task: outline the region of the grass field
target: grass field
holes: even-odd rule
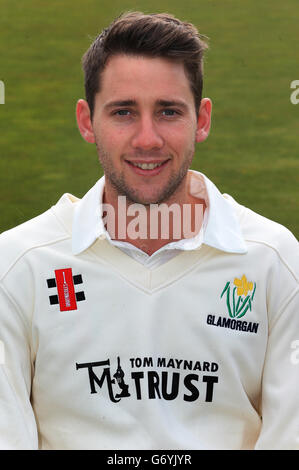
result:
[[[116,15],[125,10],[140,10],[148,13],[166,11],[195,24],[201,32],[210,38],[210,49],[206,57],[204,94],[213,100],[213,123],[210,136],[205,143],[197,145],[193,168],[206,174],[222,191],[231,194],[237,201],[286,226],[299,238],[298,204],[299,134],[299,105],[293,105],[290,100],[290,83],[299,78],[298,26],[299,22],[298,0],[229,0],[145,1],[53,0],[46,2],[35,0],[0,0],[0,79],[5,83],[5,104],[0,106],[0,232],[20,223],[40,213],[56,202],[63,193],[70,192],[81,198],[102,174],[94,146],[86,144],[79,134],[75,120],[75,106],[77,99],[83,97],[83,76],[80,63],[82,55],[92,40]]]

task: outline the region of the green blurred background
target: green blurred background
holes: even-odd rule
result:
[[[291,82],[299,78],[299,0],[183,0],[124,1],[74,0],[0,0],[0,78],[5,84],[5,104],[0,106],[0,232],[39,214],[53,204],[67,191],[81,198],[102,174],[95,147],[84,142],[77,129],[75,118],[75,106],[78,98],[84,97],[81,57],[97,34],[124,10],[140,10],[146,13],[169,12],[184,20],[193,22],[209,39],[210,48],[206,56],[204,94],[213,100],[213,122],[210,136],[204,144],[198,144],[192,168],[204,172],[224,192],[231,194],[237,201],[266,216],[288,227],[299,238],[298,204],[299,132],[299,106],[291,103]]]

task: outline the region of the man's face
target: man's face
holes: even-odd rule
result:
[[[182,63],[178,63],[160,58],[148,58],[137,56],[118,55],[110,58],[102,74],[100,92],[96,94],[92,127],[100,161],[106,177],[106,191],[114,195],[125,195],[130,201],[147,204],[180,199],[182,193],[185,189],[187,172],[192,162],[198,125],[192,92]]]

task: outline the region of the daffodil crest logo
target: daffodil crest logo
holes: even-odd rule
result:
[[[244,274],[241,279],[235,278],[233,283],[235,287],[232,288],[230,280],[227,282],[221,294],[220,298],[226,295],[226,303],[229,315],[232,318],[240,318],[244,316],[248,310],[252,311],[252,304],[254,297],[256,289],[256,283],[248,282]]]

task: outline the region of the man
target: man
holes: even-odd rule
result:
[[[2,448],[53,449],[299,449],[299,414],[297,405],[299,370],[294,354],[299,336],[298,291],[298,242],[287,229],[252,212],[227,195],[222,196],[210,180],[200,173],[189,170],[193,158],[195,142],[203,142],[209,134],[211,118],[211,100],[202,97],[202,56],[206,46],[194,27],[165,14],[147,15],[136,12],[122,15],[98,36],[83,58],[86,100],[79,100],[77,106],[78,127],[85,140],[96,145],[105,176],[80,200],[66,193],[49,211],[1,236],[0,306],[1,338],[6,355],[0,370],[0,443]]]

